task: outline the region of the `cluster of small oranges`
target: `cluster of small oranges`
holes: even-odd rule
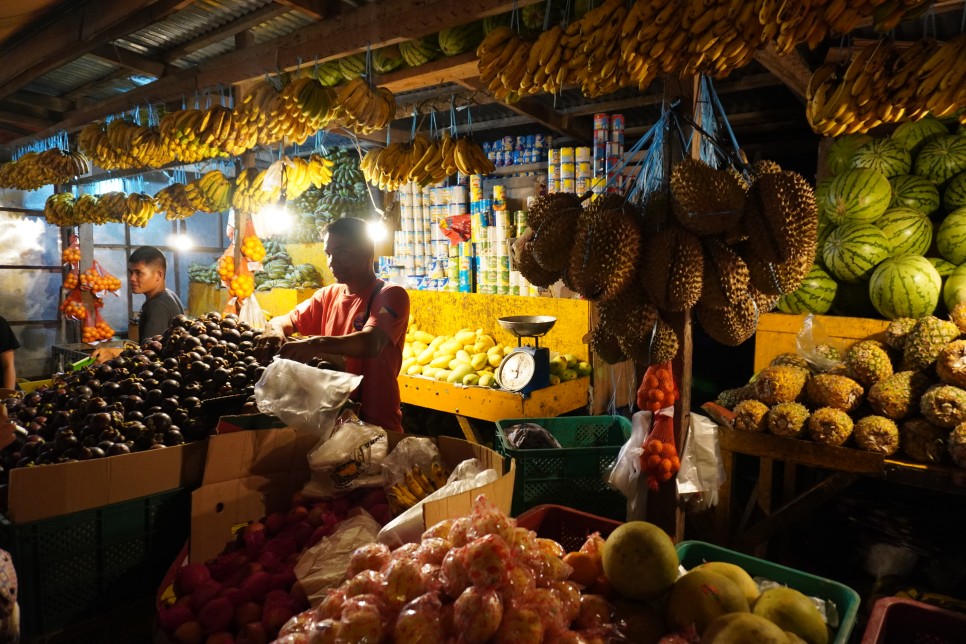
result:
[[[251,275],[243,274],[231,278],[229,288],[229,295],[241,299],[249,297],[254,291],[254,280]]]
[[[227,255],[219,259],[217,271],[223,282],[229,282],[234,276],[235,269],[233,256]]]
[[[661,482],[667,482],[680,468],[680,460],[675,445],[671,442],[663,442],[659,440],[653,439],[647,441],[644,445],[644,452],[641,456],[642,466],[645,471],[651,474]]]
[[[119,279],[112,275],[102,275],[97,270],[92,267],[80,275],[80,281],[81,287],[95,292],[108,291],[118,291],[121,287],[121,283]]]
[[[243,239],[241,249],[242,254],[251,261],[259,262],[265,257],[266,253],[264,246],[259,238],[254,235],[248,235]]]
[[[62,250],[62,262],[66,263],[70,262],[75,263],[79,262],[81,258],[81,252],[79,247],[75,246],[68,246]]]
[[[63,288],[69,290],[74,289],[78,287],[79,281],[77,273],[73,272],[68,272],[64,279]]]
[[[110,340],[114,335],[114,330],[107,322],[100,320],[93,326],[84,326],[82,332],[82,342],[89,343],[104,340]]]
[[[71,318],[81,320],[85,319],[87,315],[87,309],[81,302],[74,300],[64,300],[60,307],[65,316]]]

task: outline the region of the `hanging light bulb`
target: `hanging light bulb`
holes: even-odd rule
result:
[[[367,234],[372,241],[377,244],[382,242],[388,237],[388,231],[384,220],[380,214],[373,218],[367,222]]]
[[[174,233],[167,238],[168,246],[179,252],[187,252],[194,248],[194,240],[188,235],[186,227],[186,221],[181,220],[178,225],[178,232]]]

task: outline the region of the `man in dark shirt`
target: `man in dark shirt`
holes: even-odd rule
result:
[[[14,351],[20,347],[20,346],[10,326],[4,318],[0,316],[0,388],[13,390],[16,386],[16,373],[14,361]]]
[[[167,288],[165,283],[166,267],[166,260],[162,252],[156,248],[143,245],[132,253],[128,262],[128,279],[132,293],[145,295],[145,301],[141,309],[138,323],[139,341],[143,342],[154,336],[162,334],[168,327],[172,318],[184,312],[184,307],[175,293]]]

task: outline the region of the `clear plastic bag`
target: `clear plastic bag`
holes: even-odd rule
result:
[[[808,314],[803,321],[802,327],[797,336],[797,353],[812,365],[820,372],[827,372],[841,365],[841,358],[844,354],[844,349],[839,341],[832,339],[817,318],[812,314]]]
[[[241,305],[239,313],[239,320],[250,325],[253,329],[260,330],[264,329],[266,320],[263,311],[254,295],[244,299]]]
[[[336,421],[351,392],[358,387],[363,377],[342,372],[319,369],[294,361],[276,357],[268,366],[255,386],[255,396],[257,408],[264,413],[276,416],[293,428],[319,435],[323,440],[331,436]]]
[[[303,493],[310,497],[332,497],[363,487],[380,487],[382,483],[382,464],[388,454],[388,437],[386,431],[380,427],[357,420],[341,423],[329,438],[321,441],[308,453],[308,461],[313,476],[303,489]]]
[[[446,483],[448,473],[443,466],[439,451],[436,445],[431,439],[424,437],[407,437],[400,441],[382,463],[383,485],[390,501],[390,506],[395,514],[399,514],[419,500],[427,496]]]
[[[725,473],[721,457],[716,424],[704,415],[690,413],[690,423],[680,470],[676,478],[677,490],[680,497],[688,502],[692,509],[699,511],[709,509],[717,504],[719,487],[725,482]]]
[[[644,520],[646,516],[648,485],[641,464],[642,447],[650,431],[654,413],[647,411],[639,411],[632,416],[632,431],[629,440],[622,446],[615,464],[609,475],[608,484],[623,494],[627,500],[627,520]]]

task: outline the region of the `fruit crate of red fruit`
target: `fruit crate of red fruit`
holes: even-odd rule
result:
[[[551,418],[507,419],[496,422],[495,449],[505,457],[514,458],[517,466],[511,513],[515,516],[537,505],[566,501],[568,507],[610,518],[623,520],[626,515],[626,499],[621,493],[609,487],[606,482],[610,470],[614,465],[621,447],[631,436],[631,424],[629,420],[621,416],[566,416]],[[562,447],[539,449],[515,448],[508,442],[507,434],[511,427],[522,423],[536,424],[544,428],[557,439]]]
[[[966,614],[952,611],[907,598],[890,597],[878,600],[874,605],[861,641],[864,644],[902,644],[922,642],[932,644],[952,644],[966,641]]]
[[[22,636],[29,639],[64,630],[102,615],[152,596],[168,564],[188,537],[190,525],[190,492],[186,489],[177,489],[133,500],[28,523],[15,524],[0,515],[0,546],[11,554],[18,578]]]
[[[605,538],[615,529],[620,526],[621,522],[559,505],[543,504],[532,508],[516,517],[517,526],[532,530],[540,537],[551,539],[558,542],[569,552],[579,550],[589,535],[598,532]]]

